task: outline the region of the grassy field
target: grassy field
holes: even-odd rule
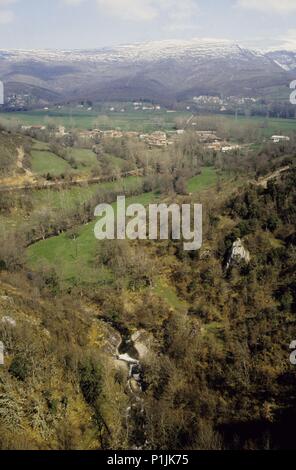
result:
[[[68,129],[72,128],[87,129],[97,127],[103,130],[114,129],[120,129],[126,131],[150,132],[161,129],[168,130],[173,130],[177,117],[190,117],[190,113],[182,112],[177,112],[169,113],[165,110],[155,111],[126,111],[125,113],[117,112],[100,112],[95,110],[89,111],[66,108],[62,110],[39,110],[27,112],[22,112],[0,113],[0,117],[6,120],[17,121],[25,125],[46,125],[49,121],[59,125],[63,125]]]
[[[50,144],[49,144],[45,142],[40,141],[33,139],[33,144],[32,146],[33,150],[50,150]]]
[[[245,124],[252,123],[258,125],[262,129],[265,136],[268,137],[272,136],[273,134],[282,133],[288,133],[296,131],[296,119],[267,118],[256,116],[250,118],[241,116],[238,117],[238,122],[245,123]],[[235,120],[235,116],[228,116],[224,118],[231,120]]]
[[[216,184],[218,178],[217,173],[213,168],[204,168],[202,171],[201,175],[198,175],[190,179],[187,184],[187,190],[191,193],[197,192],[205,188],[211,187],[212,186]]]
[[[70,239],[66,233],[37,243],[28,248],[27,253],[29,266],[34,269],[44,264],[54,266],[57,271],[60,278],[67,284],[92,284],[98,282],[105,282],[106,272],[101,270],[94,266],[94,259],[96,248],[99,242],[95,239],[93,231],[96,221],[79,228],[79,237],[75,240]],[[189,180],[188,185],[192,192],[196,192],[214,185],[217,178],[216,171],[212,168],[205,168],[200,175]],[[137,203],[147,205],[150,203],[156,203],[160,200],[161,196],[153,192],[149,192],[135,197],[127,198],[127,204]],[[125,185],[134,184],[137,180],[129,179],[124,180]],[[71,199],[75,198],[73,193],[67,196]],[[172,303],[173,297],[168,294]],[[45,193],[42,197],[46,200]],[[161,285],[158,289],[162,290]]]
[[[126,162],[124,159],[108,154],[109,155],[105,155],[105,159],[106,157],[112,166],[119,168],[119,170],[124,170],[125,164],[126,166]]]
[[[175,310],[184,311],[185,311],[188,307],[187,303],[179,298],[174,288],[166,282],[166,280],[162,278],[158,278],[155,285],[155,291],[160,297],[166,301],[169,306]]]
[[[72,167],[69,162],[50,151],[50,147],[47,143],[35,140],[33,146],[31,153],[32,161],[32,172],[38,175],[43,176],[49,173],[54,176],[58,176],[65,172],[80,175],[90,175],[92,169],[98,166],[97,157],[93,151],[89,149],[79,148],[67,148],[67,159],[73,158],[75,162],[74,161]],[[126,161],[113,155],[105,154],[103,158],[105,163],[108,162],[115,167],[119,168],[119,170],[123,170],[126,163]]]
[[[32,208],[29,216],[23,209],[18,209],[7,215],[1,213],[0,218],[1,227],[6,231],[24,223],[34,226],[35,220],[35,213],[45,208],[55,211],[60,211],[66,214],[70,211],[75,209],[78,205],[82,205],[91,199],[94,195],[104,191],[116,190],[117,191],[122,191],[123,195],[126,191],[137,190],[141,187],[142,182],[142,178],[131,176],[118,181],[101,183],[82,186],[74,186],[67,188],[35,190],[30,193],[30,198],[32,202]],[[192,178],[187,182],[188,191],[194,193],[206,189],[215,185],[217,180],[217,174],[213,168],[204,168],[201,175]],[[145,194],[137,198],[145,203],[149,203],[151,197]],[[23,197],[20,193],[19,198]]]
[[[69,152],[69,156],[74,158],[78,165],[78,169],[92,168],[97,165],[97,160],[96,156],[92,150],[85,149],[79,148],[72,148],[68,150]]]
[[[177,112],[169,113],[165,110],[155,111],[136,111],[128,109],[123,113],[119,112],[101,111],[92,110],[88,111],[75,108],[66,107],[60,110],[55,108],[51,110],[40,110],[24,112],[20,112],[0,113],[0,118],[21,123],[27,125],[35,125],[46,124],[51,121],[57,125],[63,125],[68,129],[72,128],[87,129],[97,127],[103,130],[114,129],[120,129],[126,131],[150,132],[163,129],[168,131],[174,129],[176,119],[181,118],[187,119],[191,116],[191,112]],[[250,117],[239,116],[238,121],[244,123],[254,123],[263,128],[265,136],[270,136],[275,133],[280,132],[288,132],[296,130],[296,119],[265,118],[256,116],[249,118]],[[227,116],[217,115],[217,117],[227,120],[235,120],[235,116]]]
[[[67,162],[51,152],[46,150],[32,150],[31,154],[31,158],[32,172],[40,176],[45,176],[49,173],[54,176],[60,176],[62,173],[71,171],[72,170],[71,166]]]
[[[110,273],[105,269],[97,268],[94,263],[96,249],[99,243],[94,236],[94,228],[97,221],[94,221],[80,228],[78,238],[75,240],[70,239],[66,233],[35,244],[27,249],[29,265],[33,268],[37,268],[44,265],[54,266],[60,278],[67,284],[75,285],[76,283],[83,284],[104,283],[110,281]],[[146,205],[153,201],[157,200],[157,195],[153,193],[147,193],[139,196],[126,199],[127,204],[138,203]],[[116,203],[112,205],[116,210]]]
[[[101,183],[88,185],[80,187],[76,186],[66,189],[53,190],[51,189],[33,192],[33,204],[35,208],[39,208],[43,206],[56,210],[63,209],[73,209],[78,204],[82,204],[88,201],[92,196],[101,191],[114,190],[124,190],[122,191],[137,189],[141,183],[141,178],[132,176],[118,181]]]
[[[88,201],[93,196],[98,193],[111,190],[126,191],[134,189],[138,189],[141,185],[141,177],[128,177],[119,181],[100,183],[82,186],[74,186],[67,188],[35,190],[30,193],[30,198],[32,202],[32,208],[29,216],[24,210],[18,209],[7,215],[0,213],[0,222],[2,230],[8,230],[24,223],[34,226],[35,222],[35,213],[45,208],[54,211],[61,211],[66,214],[69,211],[73,210],[78,205],[82,205]],[[19,197],[22,198],[23,196],[20,192]]]

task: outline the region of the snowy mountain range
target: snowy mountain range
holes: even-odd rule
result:
[[[83,61],[98,62],[131,61],[135,62],[144,61],[152,61],[170,58],[183,58],[185,54],[187,57],[196,58],[202,57],[213,58],[236,56],[241,53],[242,48],[236,44],[229,41],[216,41],[208,39],[194,39],[190,41],[183,41],[179,40],[173,41],[169,40],[118,46],[113,48],[104,48],[97,50],[12,50],[10,51],[0,50],[0,58],[4,60],[15,61],[29,60],[55,62],[62,62],[67,61],[72,62]]]
[[[146,99],[167,102],[181,101],[198,94],[217,94],[221,93],[244,96],[258,95],[267,88],[288,86],[291,79],[295,79],[296,63],[296,51],[262,51],[248,49],[230,41],[220,41],[209,39],[194,39],[189,41],[162,41],[105,48],[94,50],[0,50],[0,78],[6,85],[7,92],[30,93],[45,102],[76,99],[115,100]]]

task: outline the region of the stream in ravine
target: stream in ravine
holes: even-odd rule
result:
[[[121,339],[116,352],[116,356],[118,360],[124,362],[128,367],[128,377],[126,387],[126,391],[129,397],[129,404],[126,410],[126,424],[128,441],[133,445],[135,449],[140,449],[144,447],[146,443],[145,428],[145,415],[144,400],[142,396],[143,392],[143,370],[139,360],[139,356],[132,339],[128,334],[123,336],[120,332]]]
[[[145,390],[145,383],[143,373],[143,369],[140,360],[139,354],[135,346],[133,339],[136,335],[131,336],[130,332],[125,328],[118,324],[109,320],[101,317],[100,320],[112,327],[113,331],[116,332],[117,342],[114,336],[115,344],[114,343],[115,350],[113,354],[116,360],[126,364],[127,376],[125,391],[129,399],[125,415],[127,438],[129,444],[133,450],[142,450],[147,446],[146,429],[146,415],[143,394]]]

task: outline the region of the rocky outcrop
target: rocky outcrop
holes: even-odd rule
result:
[[[1,320],[1,323],[12,326],[12,327],[16,327],[16,322],[12,317],[8,316],[3,316]]]
[[[227,270],[232,266],[238,264],[239,264],[244,261],[244,262],[249,263],[251,258],[250,253],[244,246],[241,239],[238,239],[233,243],[230,255],[227,262],[226,268]]]
[[[143,330],[138,330],[133,334],[131,338],[133,342],[135,348],[138,354],[140,359],[143,359],[148,355],[149,351],[149,341],[147,333]]]

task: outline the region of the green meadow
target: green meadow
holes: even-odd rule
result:
[[[30,194],[30,198],[32,205],[29,215],[25,210],[21,208],[22,204],[18,204],[18,209],[9,214],[0,214],[0,222],[3,229],[8,230],[24,223],[34,226],[36,222],[35,217],[35,213],[45,209],[53,212],[58,211],[62,211],[65,215],[76,207],[85,203],[98,193],[112,190],[126,192],[124,191],[137,190],[141,187],[141,178],[131,176],[117,181],[92,184],[87,184],[80,186],[73,186],[66,188],[54,188],[38,190],[33,190]],[[16,196],[22,199],[25,194],[20,193]]]
[[[202,173],[190,179],[187,183],[187,190],[191,193],[197,192],[201,190],[212,186],[216,184],[218,178],[217,173],[214,169],[210,167],[205,167],[207,168],[203,168]]]
[[[191,116],[191,112],[167,112],[166,110],[152,111],[135,111],[128,107],[124,113],[118,112],[103,111],[94,109],[90,111],[69,107],[65,107],[60,110],[55,108],[48,110],[36,110],[24,112],[20,112],[0,113],[0,119],[16,122],[26,125],[38,125],[52,123],[65,126],[68,129],[90,129],[96,127],[103,130],[114,129],[120,129],[124,131],[153,132],[160,129],[168,131],[175,129],[176,119],[181,118],[187,119]],[[264,135],[269,136],[278,132],[291,132],[296,130],[296,119],[267,118],[258,116],[249,117],[241,116],[236,119],[240,122],[254,124],[263,129]],[[218,117],[226,120],[236,120],[234,115],[227,116],[221,115],[210,115],[207,117]]]
[[[65,189],[49,189],[34,191],[32,195],[33,204],[34,208],[47,207],[54,210],[65,209],[73,209],[78,204],[82,204],[88,201],[91,197],[100,192],[114,190],[120,190],[125,191],[139,188],[141,184],[141,178],[138,177],[131,176],[118,181],[93,184],[82,186],[75,186]]]
[[[155,287],[155,293],[159,295],[159,297],[166,301],[169,306],[173,309],[180,311],[186,311],[188,307],[187,303],[179,298],[175,289],[170,285],[167,282],[164,278],[160,277],[156,280]]]
[[[25,125],[45,125],[49,122],[59,125],[63,125],[68,129],[74,128],[83,130],[97,127],[103,130],[118,129],[125,131],[152,132],[160,129],[171,130],[174,128],[176,119],[182,117],[188,118],[191,114],[188,112],[174,112],[170,113],[165,110],[155,111],[138,111],[128,110],[123,113],[119,112],[97,111],[77,110],[77,108],[65,108],[61,110],[54,109],[50,110],[41,110],[21,112],[0,113],[0,118],[7,120],[21,123]]]
[[[110,281],[110,273],[106,269],[95,266],[95,259],[96,249],[100,242],[94,237],[94,228],[97,221],[94,221],[81,227],[78,231],[78,237],[75,239],[70,238],[66,232],[57,237],[50,238],[44,241],[35,244],[27,249],[29,267],[36,268],[46,265],[55,268],[60,278],[67,284],[75,285],[76,283],[83,284],[104,283]],[[145,205],[157,200],[158,196],[154,193],[147,193],[139,196],[131,197],[126,199],[127,204],[137,203]],[[116,202],[112,206],[116,211]]]
[[[94,233],[95,221],[90,223],[79,228],[77,236],[74,240],[66,233],[60,235],[37,243],[27,248],[28,264],[32,269],[37,268],[43,265],[48,265],[55,268],[60,278],[67,284],[92,284],[98,282],[105,282],[106,270],[101,268],[96,267],[94,262],[96,249],[99,243],[95,238]],[[217,172],[212,168],[204,168],[201,174],[193,178],[188,181],[188,189],[194,193],[213,186],[217,180]],[[126,200],[127,204],[138,203],[145,206],[151,203],[156,203],[161,200],[161,196],[154,192],[142,194],[138,196],[131,197]],[[140,178],[129,178],[117,183],[119,185],[124,183],[126,189],[132,184],[137,184]],[[74,189],[65,197],[73,201],[79,193],[75,195]],[[60,200],[51,201],[51,204],[60,204]],[[42,192],[41,193],[45,203],[47,195]],[[116,210],[116,202],[112,205]]]
[[[247,123],[255,123],[262,129],[265,136],[268,137],[272,136],[273,134],[282,133],[290,133],[296,131],[296,119],[269,118],[265,118],[257,116],[250,118],[240,116],[238,118],[238,122]],[[229,117],[226,119],[234,119],[234,117]]]
[[[53,176],[59,176],[66,172],[74,174],[82,174],[89,175],[92,169],[98,166],[97,157],[93,151],[89,149],[79,148],[67,148],[67,160],[60,157],[51,151],[49,144],[35,140],[31,152],[31,168],[33,173],[40,176],[45,176],[49,174]],[[113,155],[106,154],[104,157],[105,161],[116,167],[120,170],[123,170],[126,163],[126,161]],[[69,159],[73,158],[73,163],[71,167]]]
[[[31,155],[31,164],[32,172],[40,176],[46,176],[49,172],[53,176],[59,176],[63,173],[72,170],[70,164],[53,153],[49,151],[43,150],[32,150]]]
[[[68,149],[69,155],[69,156],[74,158],[76,163],[77,163],[78,169],[85,169],[86,167],[91,168],[95,167],[97,163],[97,158],[93,151],[88,149],[76,148],[70,148],[72,149]]]

